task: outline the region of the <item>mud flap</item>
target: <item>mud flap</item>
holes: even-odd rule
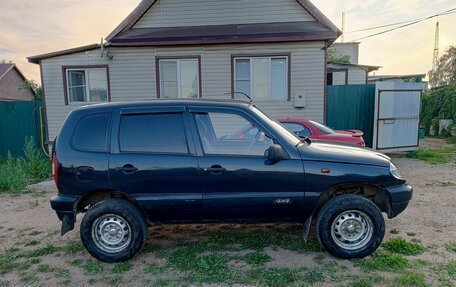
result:
[[[312,214],[305,222],[303,225],[302,236],[303,239],[306,244],[308,241],[310,230],[311,225],[313,216]]]
[[[74,221],[72,221],[68,215],[64,215],[66,216],[63,216],[61,228],[61,236],[62,236],[68,232],[74,229]]]

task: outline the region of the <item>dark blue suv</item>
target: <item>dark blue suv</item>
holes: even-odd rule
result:
[[[66,120],[54,144],[53,155],[54,179],[60,192],[51,199],[51,205],[62,222],[62,235],[73,229],[77,213],[85,213],[80,228],[81,240],[91,254],[102,261],[115,262],[128,260],[140,251],[146,242],[150,225],[164,223],[225,222],[303,222],[303,239],[307,239],[311,223],[315,221],[317,237],[325,249],[333,255],[344,258],[364,257],[372,253],[382,241],[385,229],[382,212],[392,219],[406,208],[412,196],[412,188],[407,185],[387,156],[361,148],[319,143],[299,138],[271,119],[251,103],[230,101],[176,100],[158,100],[150,102],[111,103],[82,107],[72,111]],[[238,133],[248,127],[249,133]]]

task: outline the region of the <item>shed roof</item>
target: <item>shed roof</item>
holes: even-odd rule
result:
[[[328,61],[328,64],[343,66],[347,66],[358,67],[362,69],[369,71],[367,72],[375,71],[381,68],[382,68],[382,66],[364,65],[359,64],[343,63],[334,62]]]

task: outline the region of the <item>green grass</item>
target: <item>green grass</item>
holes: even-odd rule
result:
[[[263,270],[262,270],[260,274],[261,278],[265,281],[262,282],[267,286],[276,287],[289,286],[293,283],[299,280],[298,279],[296,272],[288,268],[268,268]]]
[[[456,144],[456,136],[451,137],[447,138],[446,139],[446,143],[449,144]]]
[[[112,268],[112,272],[118,274],[126,272],[132,269],[133,268],[133,264],[129,262],[122,262],[120,263],[116,263]]]
[[[400,230],[396,228],[394,228],[390,230],[390,233],[393,234],[399,234],[400,232]]]
[[[355,287],[371,287],[375,285],[375,284],[379,282],[383,282],[385,280],[379,275],[363,275],[361,276],[356,276],[354,280],[348,285],[346,286]]]
[[[396,278],[393,286],[402,287],[424,287],[429,286],[427,285],[425,277],[423,273],[418,272],[414,271],[416,272],[407,272],[403,274],[401,274]]]
[[[421,160],[426,161],[432,164],[443,164],[448,162],[450,158],[446,155],[448,154],[455,153],[456,151],[456,145],[452,146],[448,146],[440,149],[420,149],[406,154],[406,157],[411,158],[413,158]]]
[[[37,272],[43,273],[52,271],[52,268],[47,264],[39,264],[37,267]]]
[[[387,250],[391,252],[406,255],[418,255],[423,253],[424,252],[424,248],[421,244],[413,242],[409,242],[402,238],[398,237],[396,238],[392,238],[383,244],[383,247]]]
[[[233,269],[228,268],[228,260],[226,256],[218,255],[213,253],[208,255],[203,256],[199,256],[195,259],[194,264],[186,273],[185,278],[187,280],[199,283],[233,283],[235,272]]]
[[[399,272],[404,270],[410,266],[409,260],[402,255],[398,254],[395,254],[388,252],[378,250],[372,254],[370,258],[366,258],[355,260],[353,261],[360,266],[363,271],[382,271]]]
[[[10,249],[0,254],[0,275],[5,274],[10,272],[20,266],[19,265],[16,261],[15,261],[19,256],[16,249]]]
[[[150,263],[148,264],[147,264],[144,270],[145,273],[150,274],[155,274],[164,272],[167,269],[166,266],[162,266],[154,263]]]
[[[76,254],[84,250],[85,249],[82,243],[78,241],[69,241],[63,248],[64,252],[67,254],[72,254],[70,255]]]
[[[445,247],[447,251],[456,253],[456,241],[453,241],[445,243]]]
[[[103,271],[104,269],[102,264],[97,261],[93,260],[90,260],[83,264],[82,267],[85,275],[94,275],[101,274]]]
[[[55,272],[55,276],[59,278],[65,278],[65,279],[70,277],[70,270],[65,268],[58,268]]]
[[[29,241],[24,245],[27,246],[34,246],[38,244],[40,242],[36,240],[31,240]]]
[[[263,252],[250,252],[252,253],[247,253],[243,258],[248,264],[257,265],[263,265],[271,260],[271,258],[267,253]]]
[[[47,244],[46,246],[33,250],[25,254],[26,257],[38,257],[48,255],[54,253],[59,250],[59,248],[51,244]]]
[[[143,253],[145,254],[157,251],[160,249],[160,245],[155,243],[147,243],[147,245],[146,243],[143,249],[142,252]]]

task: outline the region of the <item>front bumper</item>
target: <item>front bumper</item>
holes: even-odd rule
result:
[[[79,196],[75,196],[58,194],[58,195],[52,197],[50,200],[51,207],[56,211],[58,217],[62,222],[61,231],[61,235],[63,235],[74,228],[74,225],[76,221],[76,203],[80,198]]]
[[[386,188],[390,198],[390,209],[388,213],[388,218],[393,218],[405,210],[413,196],[413,189],[410,185],[406,184],[402,184],[400,185],[394,186]]]

